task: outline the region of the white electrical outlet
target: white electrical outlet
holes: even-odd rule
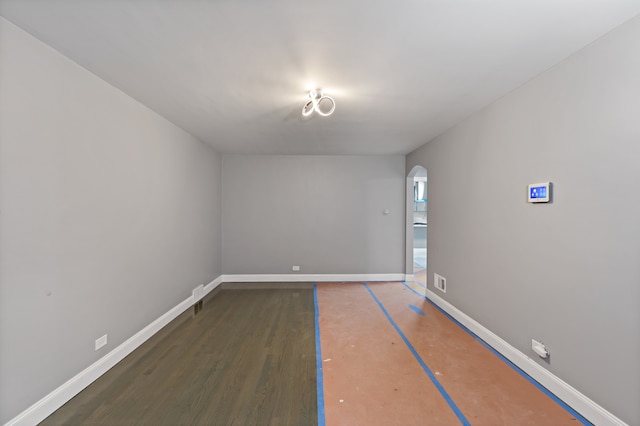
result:
[[[549,352],[546,347],[542,342],[537,341],[534,339],[532,339],[532,350],[542,358],[546,358],[549,356]]]
[[[106,334],[101,337],[95,340],[95,349],[96,351],[101,348],[107,344],[107,334]]]
[[[434,273],[434,287],[444,293],[446,293],[446,278],[437,274]]]
[[[296,265],[292,266],[292,271],[300,271],[300,267],[301,266]]]

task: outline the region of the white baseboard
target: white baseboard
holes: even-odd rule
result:
[[[226,283],[229,282],[350,282],[373,281],[401,281],[405,279],[405,274],[399,273],[394,273],[390,274],[226,274],[222,276],[222,281]]]
[[[536,362],[470,317],[430,290],[426,288],[426,297],[458,321],[490,346],[563,401],[595,425],[600,426],[628,426],[627,424],[568,384],[538,364]]]
[[[414,282],[415,280],[415,275],[411,274],[406,274],[404,280],[406,282]]]
[[[193,305],[194,301],[193,295],[184,300],[104,356],[53,391],[8,422],[3,426],[31,426],[37,424],[50,415],[123,359],[177,317]],[[203,287],[205,295],[222,283],[222,275]]]
[[[204,286],[204,295],[206,295],[209,293],[221,284],[222,284],[223,280],[223,276],[221,275],[215,279],[208,284]]]

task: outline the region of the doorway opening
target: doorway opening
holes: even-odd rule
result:
[[[406,208],[407,212],[406,219],[407,226],[406,235],[407,244],[406,251],[406,270],[407,280],[412,280],[426,287],[427,269],[427,208],[428,204],[427,189],[427,170],[421,166],[415,166],[409,173],[407,177],[407,204]]]

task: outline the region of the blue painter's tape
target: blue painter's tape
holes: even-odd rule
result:
[[[364,286],[378,305],[391,324],[395,329],[425,372],[431,380],[460,421],[462,425],[470,426],[469,422],[438,380],[415,349],[406,336],[391,317],[380,301],[366,283],[363,283]]]
[[[427,288],[426,284],[416,280],[414,280],[414,282],[425,288]],[[406,286],[406,282],[403,281],[403,282]],[[424,296],[423,294],[422,296]]]
[[[402,281],[402,284],[408,289],[418,296],[422,298],[426,298],[424,294],[421,294],[414,289],[410,286],[404,281]]]
[[[418,314],[424,316],[425,314],[420,308],[414,305],[408,304],[409,308]]]
[[[323,383],[322,356],[320,336],[319,311],[317,293],[317,287],[314,283],[314,299],[315,321],[315,332],[316,354],[317,382],[317,400],[318,422],[318,426],[325,426],[326,421],[325,417],[324,396]]]
[[[498,357],[515,371],[563,408],[585,426],[593,425],[589,421],[567,404],[543,386],[512,362],[509,360],[456,319],[427,297],[418,293],[403,281],[402,284],[421,298],[425,299],[440,312],[461,328],[491,352]]]

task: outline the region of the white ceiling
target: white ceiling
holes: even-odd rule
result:
[[[222,153],[289,154],[407,154],[466,117],[550,67],[640,12],[640,0],[419,0],[413,1],[335,0],[0,0],[0,14]],[[335,98],[337,107],[333,116],[302,119],[301,108],[307,99],[306,90],[315,86],[323,88]]]

